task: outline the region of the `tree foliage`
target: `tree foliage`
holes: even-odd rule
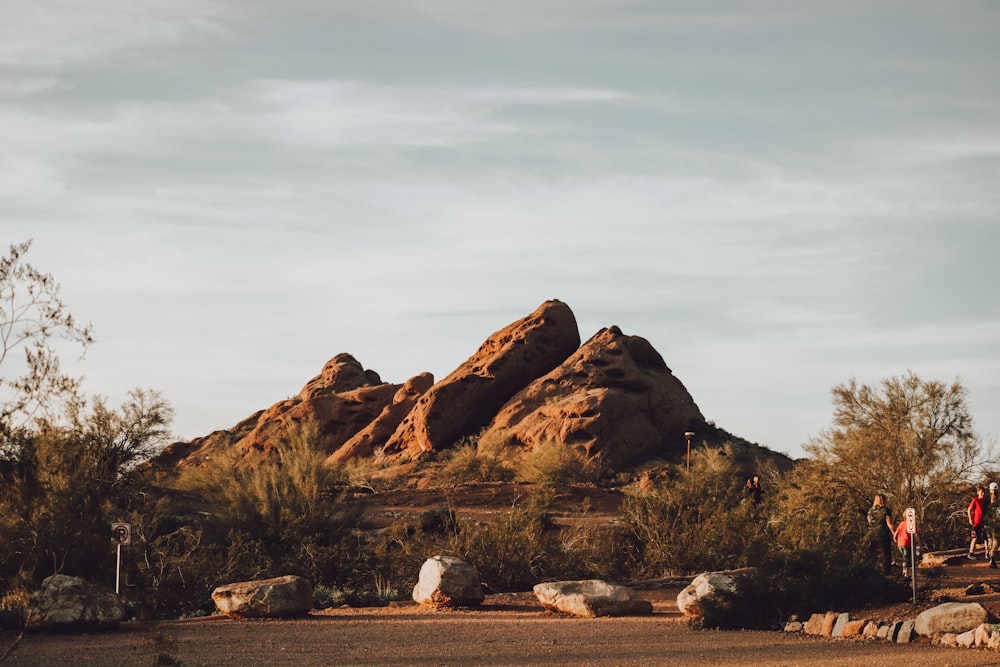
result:
[[[24,259],[31,246],[31,240],[9,246],[8,254],[0,259],[0,367],[11,367],[10,355],[19,348],[24,350],[23,366],[13,378],[0,375],[0,429],[8,430],[19,425],[24,425],[35,415],[52,415],[51,410],[59,400],[76,397],[79,387],[79,379],[70,377],[61,370],[54,344],[59,338],[79,344],[84,352],[93,341],[91,325],[80,325],[68,311],[59,294],[59,287],[51,274],[42,273]]]
[[[99,577],[109,568],[108,549],[111,524],[131,512],[145,490],[145,470],[135,465],[164,441],[173,409],[156,392],[134,390],[118,410],[108,408],[102,398],[95,398],[89,408],[77,406],[70,413],[68,426],[40,419],[34,428],[20,428],[11,434],[12,453],[0,470],[0,530],[0,578],[12,583],[35,582],[50,574],[60,573]]]
[[[963,489],[985,464],[966,401],[968,393],[959,380],[948,384],[934,380],[925,381],[911,371],[905,375],[886,378],[876,386],[860,384],[854,379],[833,388],[834,424],[806,445],[806,451],[814,457],[811,472],[822,481],[826,495],[840,497],[860,512],[869,506],[875,493],[887,493],[897,519],[903,508],[911,506],[917,510],[918,520],[931,529],[922,533],[926,542],[936,528],[940,528],[953,508],[950,498],[958,488]]]

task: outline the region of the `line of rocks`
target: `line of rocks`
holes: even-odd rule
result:
[[[876,640],[904,644],[924,638],[941,645],[964,648],[985,648],[1000,650],[1000,624],[987,623],[989,612],[978,603],[945,603],[922,612],[914,619],[887,621],[860,618],[852,619],[849,613],[830,611],[812,614],[805,623],[793,616],[784,628],[784,632],[801,632],[805,634],[825,637]]]

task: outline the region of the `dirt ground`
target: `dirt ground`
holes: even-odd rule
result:
[[[240,665],[245,667],[280,665],[303,667],[326,665],[463,665],[486,662],[495,665],[680,665],[700,667],[754,664],[803,667],[833,664],[862,667],[1000,665],[1000,654],[989,650],[944,648],[922,641],[904,645],[875,641],[821,638],[781,632],[727,632],[691,630],[679,614],[675,602],[680,586],[640,588],[653,605],[653,615],[640,617],[582,619],[545,611],[531,593],[490,595],[479,609],[431,610],[406,601],[383,608],[343,608],[315,611],[305,618],[282,620],[241,620],[216,617],[149,624],[126,623],[117,631],[106,633],[25,634],[19,641],[16,633],[0,633],[0,657],[7,653],[4,665],[138,666],[143,665]],[[1000,577],[983,563],[952,558],[933,579],[932,599],[915,606],[908,602],[876,609],[854,610],[852,616],[885,620],[911,618],[923,609],[947,600],[979,601],[995,615],[1000,614],[1000,592],[968,597],[964,588],[973,583],[995,584],[1000,591]]]
[[[406,601],[382,608],[341,608],[317,611],[303,618],[280,620],[237,620],[220,616],[149,624],[127,623],[112,633],[0,633],[0,665],[50,666],[237,665],[244,667],[283,665],[306,667],[326,665],[566,665],[595,666],[626,665],[741,666],[747,664],[804,667],[835,664],[862,667],[998,665],[1000,654],[994,650],[945,648],[921,641],[901,646],[878,640],[831,639],[779,632],[725,632],[692,630],[677,610],[676,600],[681,584],[635,586],[653,605],[653,615],[641,617],[582,619],[545,611],[530,592],[490,595],[478,609],[431,610]],[[924,609],[946,601],[977,601],[1000,619],[1000,571],[958,555],[941,559],[938,567],[918,569],[919,604],[904,602],[881,608],[849,610],[853,617],[888,621],[914,617]],[[478,485],[458,490],[401,491],[382,495],[369,507],[364,520],[374,528],[434,506],[449,505],[464,519],[483,520],[522,499],[529,490],[518,485]],[[618,514],[621,494],[582,487],[561,491],[553,511],[558,521],[574,519],[584,498],[590,506],[589,521],[613,520]],[[965,594],[970,584],[986,584],[982,595]]]

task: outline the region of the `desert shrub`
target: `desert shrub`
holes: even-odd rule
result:
[[[501,513],[485,524],[462,524],[460,531],[449,540],[452,551],[459,557],[475,566],[483,582],[491,592],[519,591],[525,590],[552,574],[560,571],[562,552],[558,529],[554,526],[549,511],[552,495],[540,490],[527,497],[509,512]]]
[[[445,506],[431,507],[421,512],[417,518],[419,527],[422,532],[426,534],[446,535],[456,533],[459,527],[457,515],[452,508]]]
[[[620,525],[594,522],[588,517],[589,502],[585,499],[576,515],[570,518],[568,525],[558,527],[561,553],[558,577],[570,579],[598,578],[605,579],[627,579],[631,569],[631,542],[629,533]]]
[[[356,561],[347,538],[363,507],[362,502],[344,500],[334,489],[343,487],[342,470],[326,468],[315,423],[298,424],[267,456],[253,461],[242,460],[235,449],[214,458],[199,468],[186,470],[175,480],[169,493],[135,520],[138,525],[136,550],[143,556],[132,568],[133,587],[128,594],[142,601],[143,606],[153,618],[172,617],[201,610],[211,604],[210,593],[218,585],[244,580],[291,574],[307,577],[314,584],[337,584]]]
[[[19,630],[23,628],[26,620],[27,607],[31,592],[24,588],[15,588],[0,596],[0,630]]]
[[[507,436],[498,432],[482,433],[464,438],[446,453],[443,461],[434,475],[434,479],[437,483],[451,485],[490,482],[512,481],[515,476],[508,450]]]
[[[724,449],[701,450],[693,453],[691,470],[681,470],[677,477],[645,491],[632,490],[622,505],[624,524],[632,539],[634,574],[638,576],[678,576],[709,570],[731,569],[754,564],[769,548],[768,514],[771,510],[767,500],[759,506],[741,502],[744,474]]]
[[[139,464],[164,440],[172,409],[156,392],[134,390],[118,410],[109,409],[100,397],[89,403],[73,403],[59,422],[38,419],[32,426],[1,433],[3,460],[0,464],[0,589],[36,586],[45,576],[60,573],[107,581],[114,577],[114,561],[109,555],[110,524],[129,515],[143,499],[148,472]]]
[[[523,457],[518,465],[516,478],[520,481],[538,484],[555,485],[595,482],[601,477],[601,468],[599,458],[589,457],[574,447],[555,440],[546,440],[534,448]]]
[[[221,523],[231,528],[267,542],[278,544],[293,536],[323,535],[336,533],[353,522],[361,508],[360,504],[344,502],[332,489],[344,486],[341,470],[324,466],[325,454],[318,445],[318,428],[314,422],[306,422],[290,429],[285,439],[276,444],[267,456],[252,461],[240,460],[236,450],[213,459],[181,484],[199,491],[208,500]]]
[[[397,488],[407,479],[408,472],[405,467],[398,465],[386,464],[375,458],[355,458],[341,463],[336,469],[336,477],[351,490],[359,490],[376,493]]]
[[[314,608],[323,609],[347,605],[353,607],[375,607],[386,606],[390,603],[400,599],[400,592],[391,586],[383,579],[376,577],[371,588],[360,590],[348,587],[344,588],[321,585],[315,586],[313,590]]]

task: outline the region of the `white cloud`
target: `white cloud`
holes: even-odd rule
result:
[[[223,32],[218,19],[225,14],[220,3],[210,0],[96,0],[89,2],[74,0],[4,0],[0,23],[0,65],[42,68],[80,68],[83,61],[104,57],[128,49],[158,45],[176,44],[194,34],[208,34],[218,38]]]

